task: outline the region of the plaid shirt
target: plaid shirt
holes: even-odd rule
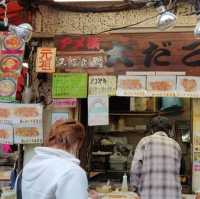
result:
[[[132,187],[137,189],[138,194],[140,195],[141,199],[181,199],[181,187],[179,175],[180,171],[181,155],[181,151],[180,147],[176,141],[168,137],[166,133],[162,132],[158,132],[153,135],[143,138],[139,143],[136,149],[132,164],[131,173],[131,183]]]

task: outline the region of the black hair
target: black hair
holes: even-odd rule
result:
[[[169,133],[172,128],[172,124],[170,120],[166,117],[161,116],[157,116],[153,118],[150,123],[149,127],[152,132],[153,130],[153,133],[160,131],[164,131],[165,133],[169,134]]]

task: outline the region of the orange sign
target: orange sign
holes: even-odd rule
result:
[[[36,65],[36,72],[48,73],[52,73],[55,72],[55,66],[56,52],[56,48],[38,48],[37,52]]]

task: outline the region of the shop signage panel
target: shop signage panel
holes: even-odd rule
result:
[[[37,49],[36,66],[36,72],[47,73],[51,73],[55,72],[55,68],[56,54],[56,48],[39,48]]]
[[[91,126],[108,125],[109,123],[109,98],[105,96],[89,96],[88,99],[88,125]]]
[[[89,76],[89,88],[88,95],[91,96],[112,96],[116,95],[116,83],[117,81],[116,76]]]
[[[90,68],[102,68],[105,66],[106,60],[106,55],[103,50],[98,52],[94,51],[87,51],[81,52],[83,51],[71,52],[63,52],[61,51],[57,53],[56,64],[56,69],[63,71],[68,70],[66,69],[83,68],[81,69]]]
[[[146,76],[130,76],[120,75],[119,77],[118,75],[117,90],[117,96],[132,96],[136,97],[139,96],[143,97],[146,96]]]
[[[200,96],[200,77],[188,76],[178,76],[177,79],[177,92],[176,96],[181,97],[186,97],[199,98]]]
[[[43,109],[41,105],[39,104],[11,104],[3,103],[5,104],[0,104],[0,130],[4,130],[2,129],[7,126],[10,128],[6,128],[9,130],[10,134],[8,132],[6,133],[2,131],[0,134],[1,140],[3,137],[7,137],[10,141],[11,139],[11,127],[14,133],[14,143],[17,144],[25,144],[38,143],[42,143],[43,141],[43,119],[42,113],[43,115]],[[9,141],[5,140],[6,144]]]
[[[53,76],[52,96],[52,97],[56,99],[71,98],[86,98],[87,96],[87,74],[85,73],[55,73]]]
[[[106,56],[105,68],[114,68],[113,74],[125,74],[127,70],[131,71],[185,71],[189,75],[200,75],[200,40],[194,37],[193,33],[187,32],[165,32],[161,33],[114,33],[110,34],[88,35],[80,35],[76,34],[66,35],[57,35],[55,38],[55,45],[60,52],[86,52],[90,51],[95,52],[103,51]]]
[[[165,97],[166,96],[168,97],[172,97],[176,95],[176,76],[147,76],[147,88],[148,96],[161,96]]]

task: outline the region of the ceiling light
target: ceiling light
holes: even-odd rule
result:
[[[11,25],[9,27],[9,31],[15,34],[23,40],[25,41],[23,42],[27,42],[31,39],[32,35],[33,29],[31,25],[27,23],[24,23],[17,26],[13,25]]]
[[[194,30],[194,35],[198,37],[200,37],[200,14],[198,14],[197,17],[197,22],[196,26]]]
[[[160,14],[158,17],[158,20],[157,25],[158,29],[163,30],[161,31],[170,29],[174,27],[176,23],[176,15],[171,12],[167,11],[165,7],[162,2],[163,1],[159,1],[157,5],[156,4],[157,10]]]
[[[200,37],[200,1],[199,0],[195,0],[194,2],[194,6],[196,13],[197,18],[197,22],[196,26],[194,30],[194,35],[198,37]]]

